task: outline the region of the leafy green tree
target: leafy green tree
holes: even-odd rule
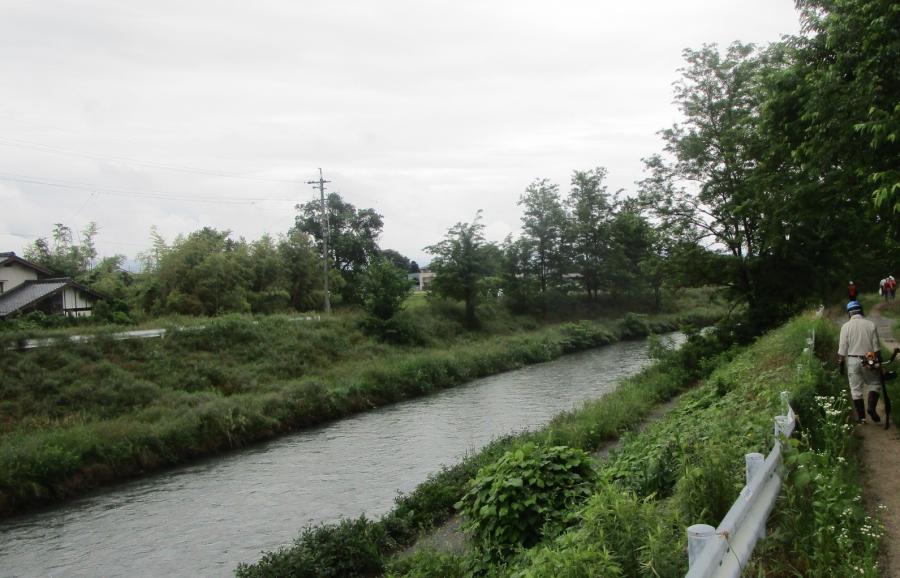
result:
[[[860,178],[877,206],[900,212],[900,107],[897,100],[900,93],[900,33],[900,11],[894,0],[796,0],[806,35],[795,40],[800,47],[804,83],[811,87],[804,107],[810,121],[806,126],[805,151],[809,156],[841,159],[841,170]]]
[[[525,314],[536,314],[541,312],[543,301],[537,279],[532,275],[527,274],[531,263],[531,244],[522,238],[514,239],[509,234],[504,241],[501,247],[500,274],[502,281],[503,296],[510,310],[516,313]]]
[[[246,266],[250,276],[250,285],[248,293],[248,299],[252,313],[272,313],[287,309],[290,303],[286,270],[277,246],[273,238],[266,233],[257,240],[249,244]]]
[[[55,223],[51,237],[52,244],[44,238],[38,238],[29,246],[25,249],[24,258],[50,269],[54,274],[79,279],[90,270],[97,255],[94,239],[100,230],[95,223],[91,221],[82,233],[82,239],[80,243],[76,242],[74,234],[71,228],[61,223]]]
[[[392,318],[400,309],[404,301],[408,296],[412,286],[404,270],[397,267],[390,260],[383,258],[375,261],[369,266],[363,279],[363,305],[367,314],[376,319],[386,321]]]
[[[388,260],[397,268],[405,272],[411,271],[411,260],[397,251],[392,249],[383,249],[380,253],[381,257]]]
[[[337,289],[345,302],[356,303],[361,301],[360,288],[360,277],[372,259],[376,258],[379,254],[377,242],[383,227],[383,217],[372,208],[358,209],[344,200],[336,193],[330,193],[326,198],[326,208],[329,231],[329,256],[332,266],[341,276],[343,283]],[[295,228],[312,236],[321,256],[324,246],[324,230],[321,218],[321,203],[315,200],[296,207],[300,212],[295,221]]]
[[[576,171],[572,176],[570,193],[566,201],[569,209],[569,231],[571,247],[571,257],[575,268],[581,276],[581,281],[588,299],[596,301],[599,290],[604,286],[604,273],[610,250],[610,224],[614,208],[614,200],[610,199],[604,182],[607,172],[605,168],[599,167],[588,171]]]
[[[546,293],[548,285],[552,280],[558,282],[561,278],[564,268],[563,234],[566,218],[560,199],[558,185],[552,184],[546,179],[539,179],[530,184],[517,204],[524,207],[522,236],[529,244],[532,253],[529,269],[537,275],[541,294]]]
[[[288,292],[290,305],[297,311],[308,311],[321,307],[323,302],[323,288],[321,259],[316,253],[311,236],[293,227],[288,233],[280,238],[278,244],[278,252],[281,262],[280,271],[284,278],[285,288]]]
[[[440,295],[453,299],[459,299],[464,302],[466,325],[470,328],[475,328],[477,324],[475,308],[479,297],[479,286],[482,280],[490,271],[493,264],[489,261],[483,234],[484,226],[480,221],[482,211],[478,211],[472,223],[458,223],[448,230],[443,240],[436,244],[425,247],[425,251],[434,256],[429,267],[437,274],[431,286],[431,290]]]
[[[606,274],[610,282],[610,293],[617,298],[624,296],[639,297],[652,290],[653,281],[644,275],[651,269],[651,260],[654,256],[653,251],[653,228],[645,218],[631,206],[626,204],[614,216],[609,225],[609,239],[610,247],[606,262]]]
[[[900,74],[893,62],[900,51],[900,38],[896,35],[898,14],[890,2],[853,0],[845,2],[798,2],[805,34],[779,47],[786,65],[773,70],[766,78],[766,102],[760,118],[767,147],[763,167],[769,179],[783,184],[787,194],[777,206],[779,220],[785,224],[780,238],[773,238],[780,264],[768,259],[762,274],[768,292],[795,295],[797,287],[788,292],[771,286],[789,269],[791,279],[805,278],[819,301],[831,298],[851,279],[868,279],[872,284],[885,275],[886,264],[900,258],[900,213],[896,212],[894,196],[900,148],[896,142],[896,105],[900,88]]]
[[[682,71],[683,77],[676,85],[676,99],[685,120],[662,133],[671,162],[657,155],[645,161],[651,176],[640,184],[642,198],[664,229],[677,235],[720,246],[729,254],[728,269],[723,277],[739,298],[746,300],[755,318],[771,312],[770,292],[763,288],[764,274],[761,264],[768,261],[789,217],[781,212],[785,190],[773,186],[772,173],[764,170],[765,146],[760,121],[764,93],[763,86],[769,63],[754,46],[734,43],[722,54],[713,46],[684,51],[687,65]]]
[[[251,289],[252,275],[248,268],[249,262],[246,243],[232,240],[229,232],[206,227],[183,238],[176,239],[171,249],[161,258],[158,269],[159,289],[158,300],[155,304],[155,310],[196,315],[214,315],[225,312],[238,312],[249,311],[248,295]]]

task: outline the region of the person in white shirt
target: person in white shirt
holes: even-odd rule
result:
[[[847,374],[858,423],[865,423],[866,408],[863,399],[864,392],[867,393],[868,413],[873,422],[881,422],[876,410],[881,388],[880,372],[869,368],[865,361],[868,353],[872,353],[880,358],[880,342],[875,324],[870,320],[864,318],[861,304],[856,301],[850,301],[847,306],[849,320],[841,327],[839,342],[838,357],[842,366],[846,363]]]

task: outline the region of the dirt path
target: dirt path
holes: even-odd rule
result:
[[[891,385],[894,418],[891,428],[885,431],[881,424],[870,423],[856,427],[855,434],[862,440],[861,449],[861,458],[865,468],[863,479],[864,498],[870,513],[877,515],[884,522],[886,533],[884,540],[884,555],[881,561],[882,575],[886,578],[900,578],[900,434],[896,425],[900,416],[900,392],[893,381]],[[892,333],[893,321],[881,315],[882,302],[867,316],[875,323],[880,337],[885,346],[891,349],[899,346]],[[883,403],[879,402],[878,412],[884,420]],[[886,509],[880,510],[881,505]]]

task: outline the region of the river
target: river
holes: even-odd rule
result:
[[[428,396],[392,405],[235,452],[108,488],[56,507],[0,522],[0,576],[86,576],[230,576],[239,562],[254,562],[262,551],[289,544],[305,525],[364,515],[374,519],[390,510],[397,492],[409,492],[442,466],[456,463],[468,452],[476,451],[496,437],[547,423],[553,416],[613,390],[618,379],[635,373],[648,364],[646,341],[620,343],[481,379]]]

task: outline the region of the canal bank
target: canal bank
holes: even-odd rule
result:
[[[462,336],[445,347],[395,347],[365,339],[351,319],[336,319],[318,324],[299,324],[275,317],[259,321],[234,316],[210,321],[202,331],[183,333],[149,344],[98,338],[90,343],[66,344],[29,353],[4,353],[8,379],[4,384],[4,419],[0,424],[0,517],[82,494],[90,489],[234,449],[491,375],[624,339],[633,339],[682,326],[707,322],[708,308],[693,314],[646,317],[628,314],[623,320],[607,324],[595,322],[566,323],[507,335]]]
[[[301,526],[360,516],[377,517],[391,510],[398,492],[409,493],[445,464],[455,464],[497,437],[544,425],[554,416],[612,392],[620,379],[638,372],[649,363],[646,340],[619,343],[479,380],[426,397],[399,403],[282,438],[244,451],[130,483],[34,515],[15,518],[0,525],[0,567],[16,576],[107,575],[228,575],[238,562],[252,562],[260,553],[289,543]]]
[[[447,520],[455,510],[454,505],[465,492],[469,480],[475,477],[480,468],[493,463],[508,450],[529,442],[545,445],[564,445],[591,451],[641,423],[642,418],[663,402],[694,384],[716,366],[721,353],[730,347],[730,339],[720,339],[718,332],[695,336],[675,352],[653,345],[654,353],[661,361],[620,382],[614,391],[573,411],[559,414],[543,429],[498,440],[477,453],[429,478],[411,494],[398,497],[395,508],[375,523],[363,518],[312,528],[307,528],[290,548],[269,552],[256,564],[239,568],[238,575],[244,577],[303,575],[316,567],[325,575],[367,575],[381,572],[389,555],[402,549]]]

